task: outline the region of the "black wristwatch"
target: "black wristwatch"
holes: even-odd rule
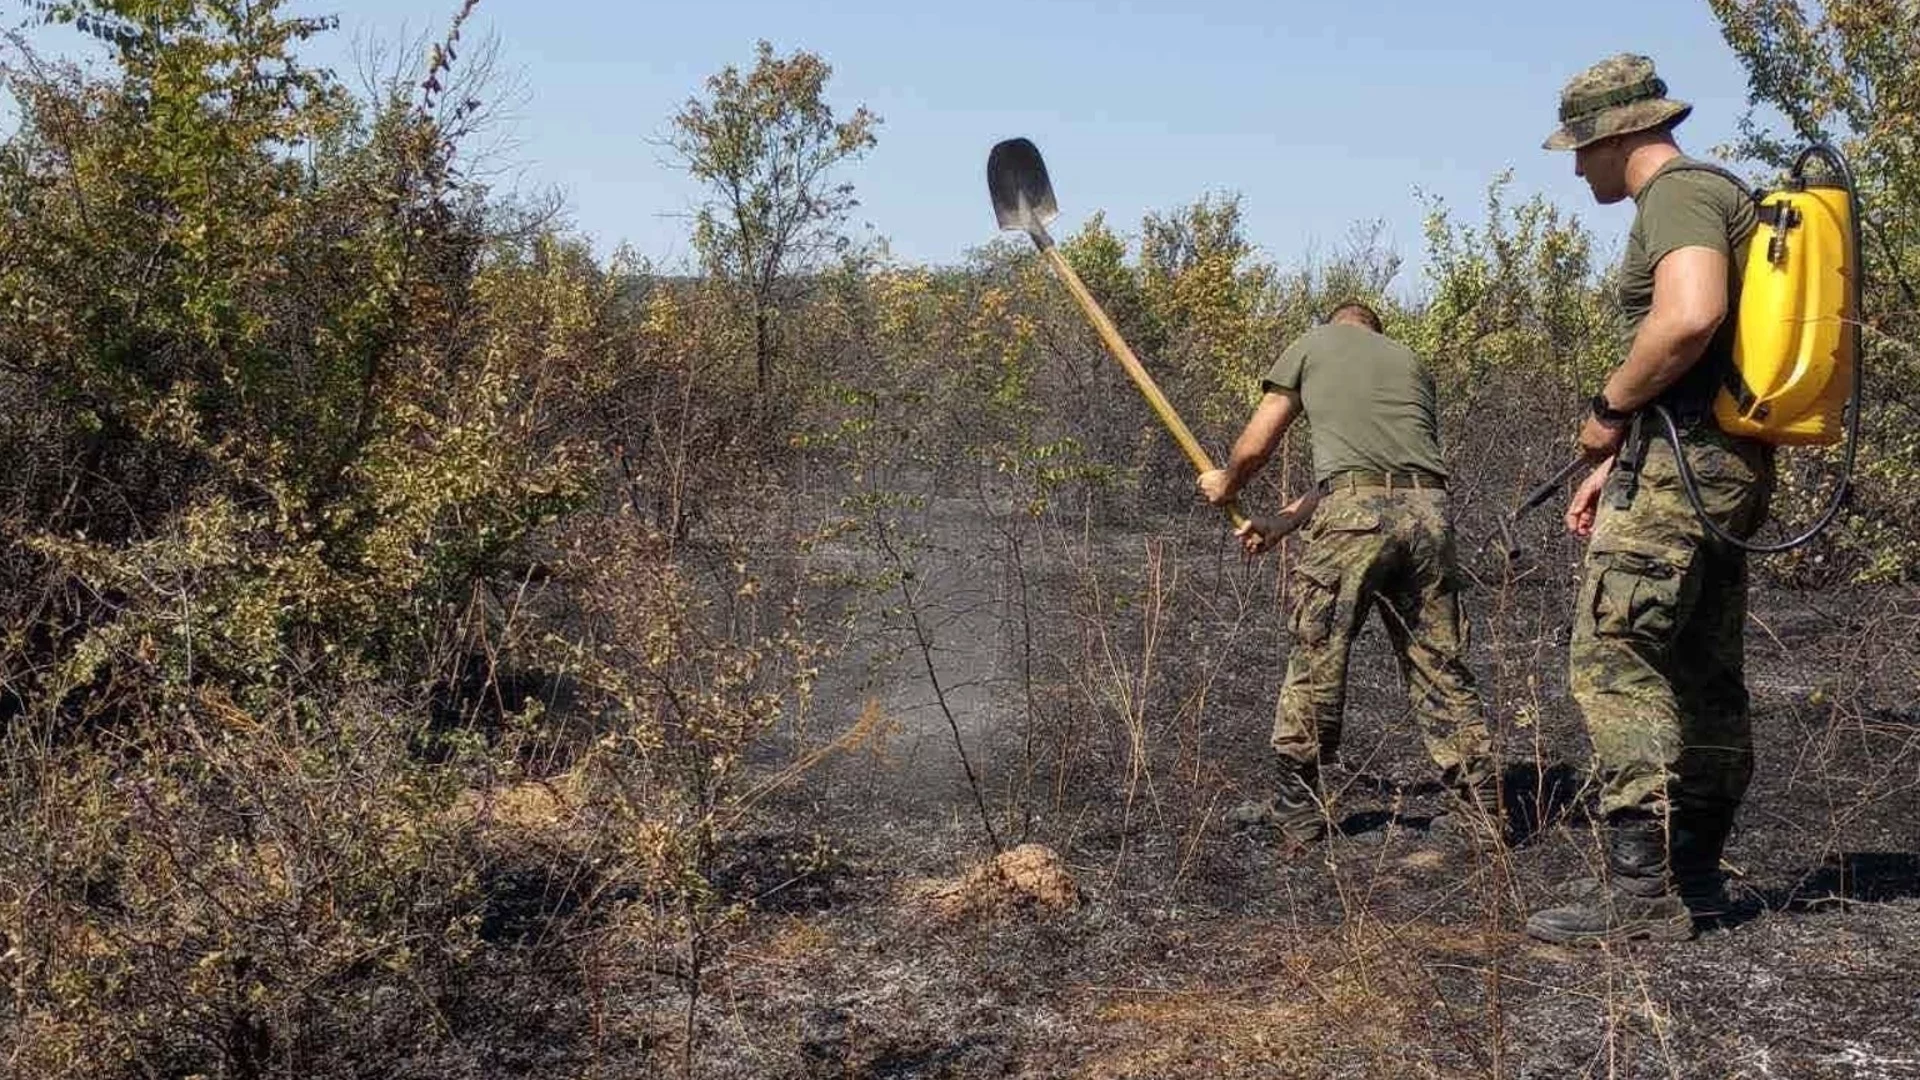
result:
[[[1603,425],[1615,427],[1622,426],[1631,420],[1634,414],[1630,411],[1617,410],[1611,407],[1603,392],[1594,394],[1590,402],[1590,410],[1593,417]]]

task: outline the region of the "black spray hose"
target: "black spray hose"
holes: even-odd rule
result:
[[[1792,168],[1791,176],[1801,178],[1808,159],[1817,153],[1841,176],[1849,196],[1851,237],[1855,262],[1850,282],[1853,319],[1847,326],[1854,364],[1853,379],[1845,420],[1846,433],[1840,480],[1831,500],[1813,525],[1797,536],[1775,543],[1754,543],[1731,535],[1714,521],[1703,506],[1694,476],[1683,451],[1681,436],[1669,409],[1658,404],[1652,408],[1662,421],[1674,451],[1677,471],[1687,498],[1707,531],[1724,543],[1755,553],[1780,553],[1799,547],[1817,536],[1836,516],[1848,496],[1858,441],[1864,372],[1860,325],[1864,313],[1862,280],[1864,267],[1858,265],[1865,255],[1861,240],[1861,206],[1853,175],[1845,160],[1829,146],[1820,143],[1803,150]]]

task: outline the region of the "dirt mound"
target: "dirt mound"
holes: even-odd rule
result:
[[[927,905],[936,916],[949,919],[1021,910],[1055,912],[1073,909],[1079,903],[1079,886],[1056,852],[1043,845],[1030,843],[1015,847],[953,879],[919,883],[909,888],[909,896]]]
[[[476,824],[485,836],[496,841],[510,840],[559,842],[576,823],[585,806],[586,782],[583,773],[569,773],[549,778],[503,783],[489,788],[468,790],[456,801],[453,812],[461,819]]]

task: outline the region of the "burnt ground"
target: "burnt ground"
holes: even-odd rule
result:
[[[1486,563],[1466,600],[1476,628],[1472,658],[1502,742],[1510,806],[1532,833],[1508,850],[1430,827],[1439,800],[1377,624],[1356,649],[1344,768],[1333,776],[1338,834],[1305,850],[1222,822],[1224,811],[1263,790],[1272,703],[1286,651],[1275,559],[1246,568],[1203,514],[1152,535],[1038,530],[1021,541],[1017,573],[1006,541],[947,527],[915,564],[914,599],[947,704],[940,709],[917,649],[846,663],[823,684],[818,727],[844,726],[860,708],[886,710],[893,733],[823,764],[760,810],[720,878],[744,912],[699,1009],[694,1075],[721,1077],[1920,1077],[1920,592],[1892,587],[1810,592],[1756,588],[1748,639],[1758,770],[1727,855],[1739,909],[1686,944],[1585,952],[1535,943],[1519,931],[1524,917],[1598,862],[1584,788],[1585,742],[1564,688],[1565,632],[1577,551],[1549,537],[1512,579]],[[1003,845],[1032,841],[1058,851],[1080,886],[1078,905],[944,916],[916,900],[915,883],[952,877],[990,854],[984,827],[958,757],[951,713]],[[614,1009],[603,1076],[676,1072],[685,996],[667,983]],[[865,644],[908,640],[898,611]]]

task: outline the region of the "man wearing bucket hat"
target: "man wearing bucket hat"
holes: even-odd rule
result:
[[[1542,940],[1578,944],[1691,938],[1695,920],[1725,909],[1719,859],[1753,768],[1742,649],[1747,580],[1744,552],[1709,534],[1687,499],[1654,405],[1672,413],[1705,510],[1732,536],[1750,537],[1766,516],[1774,479],[1770,447],[1722,433],[1710,413],[1713,396],[1728,372],[1746,240],[1757,224],[1753,200],[1738,177],[1683,154],[1672,135],[1692,107],[1671,97],[1649,58],[1623,53],[1600,62],[1567,82],[1559,102],[1562,126],[1545,141],[1545,149],[1573,151],[1575,170],[1603,206],[1631,198],[1636,205],[1616,297],[1632,330],[1625,356],[1592,399],[1577,442],[1583,455],[1597,466],[1574,494],[1566,515],[1569,530],[1589,538],[1570,641],[1570,685],[1590,737],[1607,837],[1607,875],[1564,906],[1533,913],[1526,930]]]

